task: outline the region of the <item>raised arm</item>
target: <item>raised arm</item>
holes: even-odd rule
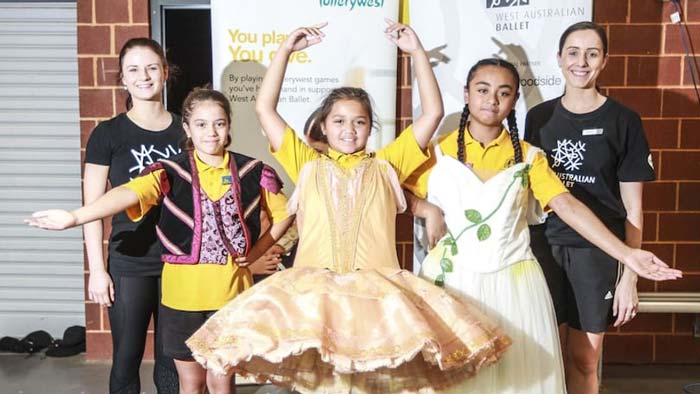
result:
[[[621,262],[641,276],[656,281],[680,278],[682,274],[681,270],[672,269],[654,254],[650,252],[628,246],[611,233],[590,209],[569,193],[562,193],[553,198],[548,204],[560,218],[585,238],[614,258]]]
[[[420,101],[422,111],[418,118],[413,121],[413,132],[418,143],[422,149],[426,148],[444,114],[441,95],[439,88],[427,55],[416,33],[408,26],[386,19],[388,26],[385,30],[387,38],[412,57],[413,68],[418,85]]]
[[[280,46],[273,58],[263,79],[258,95],[255,109],[263,130],[273,150],[278,150],[281,146],[287,124],[277,110],[277,106],[289,58],[292,53],[306,48],[320,42],[325,34],[320,30],[328,24],[326,22],[310,27],[304,27],[294,30]]]
[[[62,230],[92,222],[113,215],[139,203],[138,195],[130,189],[124,186],[120,186],[111,190],[93,202],[73,211],[59,210],[55,209],[36,212],[31,217],[24,221],[31,226],[52,230]]]

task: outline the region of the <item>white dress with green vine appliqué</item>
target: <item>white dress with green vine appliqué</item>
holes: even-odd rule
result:
[[[529,247],[528,218],[532,216],[533,198],[529,190],[528,172],[538,148],[530,147],[525,161],[505,169],[484,181],[473,170],[452,157],[443,154],[436,148],[437,161],[428,179],[428,200],[442,208],[449,232],[428,255],[423,262],[420,275],[456,294],[461,295],[484,312],[512,338],[513,343],[500,362],[481,371],[478,375],[448,392],[455,393],[532,393],[557,394],[566,392],[561,353],[555,315],[550,295],[541,269]]]

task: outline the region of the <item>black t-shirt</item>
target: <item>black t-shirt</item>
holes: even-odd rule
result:
[[[100,123],[92,132],[86,146],[86,163],[109,166],[109,181],[113,188],[125,183],[137,176],[145,168],[159,159],[172,157],[180,152],[179,144],[184,138],[181,120],[177,115],[171,114],[172,122],[166,129],[156,132],[143,129],[130,120],[126,114],[122,113],[114,118]],[[141,221],[134,223],[122,212],[112,217],[112,228],[109,245],[109,272],[136,275],[160,275],[163,266],[160,260],[161,250],[155,231],[160,209],[156,208],[151,210]]]
[[[529,111],[526,118],[525,139],[546,152],[550,166],[573,195],[594,212],[597,216],[615,235],[624,241],[626,212],[620,194],[619,182],[638,182],[654,180],[655,176],[648,144],[639,115],[609,97],[600,108],[585,114],[575,114],[565,109],[558,98],[539,104]],[[547,240],[552,244],[580,247],[591,247],[592,245],[555,215],[551,213],[546,223]]]

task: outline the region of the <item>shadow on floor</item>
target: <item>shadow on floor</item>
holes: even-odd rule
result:
[[[11,354],[0,354],[0,394],[101,394],[106,392],[109,373],[109,364],[104,362],[85,362],[83,355],[65,358],[44,358],[40,355],[31,356]],[[603,369],[603,387],[600,393],[607,394],[700,394],[700,386],[684,392],[683,387],[693,383],[700,383],[700,365],[667,365],[645,366],[607,365]],[[291,394],[287,390],[268,385],[264,386],[247,385],[238,387],[237,394]],[[155,388],[151,380],[153,366],[152,362],[144,362],[141,368],[142,394],[155,394]]]

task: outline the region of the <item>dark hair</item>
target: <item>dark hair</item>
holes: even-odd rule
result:
[[[568,27],[562,34],[559,41],[559,49],[558,53],[561,55],[565,42],[569,35],[577,31],[588,30],[593,30],[599,37],[602,43],[604,55],[608,55],[608,44],[607,35],[605,29],[601,26],[595,23],[587,21],[583,21],[574,24]]]
[[[514,65],[508,61],[496,58],[487,58],[477,62],[469,71],[466,82],[465,89],[468,89],[469,85],[473,79],[475,74],[481,67],[490,66],[502,67],[509,71],[514,78],[516,94],[519,90],[520,84],[520,77],[518,72]],[[522,156],[522,149],[520,143],[515,113],[515,108],[507,115],[507,120],[509,132],[514,151],[514,155],[515,163],[519,163],[523,161]],[[468,103],[464,105],[460,120],[457,143],[458,147],[458,158],[461,162],[465,162],[466,157],[464,143],[465,145],[465,130],[469,115]]]
[[[182,122],[189,124],[190,118],[196,106],[200,103],[207,101],[211,101],[217,104],[222,108],[226,115],[227,122],[231,125],[231,108],[229,100],[219,91],[206,87],[195,87],[186,97],[183,102],[182,111]],[[182,145],[182,149],[189,150],[195,149],[189,136]],[[228,146],[231,142],[231,137],[229,133],[225,146]]]
[[[139,47],[150,49],[152,51],[160,58],[161,64],[164,70],[169,70],[169,65],[164,50],[158,42],[146,37],[136,37],[128,40],[122,47],[119,54],[119,65],[118,82],[121,82],[123,75],[122,70],[123,64],[123,60],[126,55],[131,49]],[[126,106],[127,110],[131,109],[133,105],[131,95],[127,93]]]
[[[319,107],[308,117],[304,125],[304,134],[309,141],[317,141],[327,143],[327,137],[323,133],[321,126],[321,122],[318,118],[321,111],[321,107]]]
[[[330,113],[334,104],[338,101],[343,100],[353,100],[361,104],[361,105],[367,112],[369,119],[369,123],[371,127],[375,126],[371,100],[368,94],[364,89],[352,87],[340,87],[330,91],[328,95],[323,101],[317,110],[316,123],[320,126],[325,120]]]

